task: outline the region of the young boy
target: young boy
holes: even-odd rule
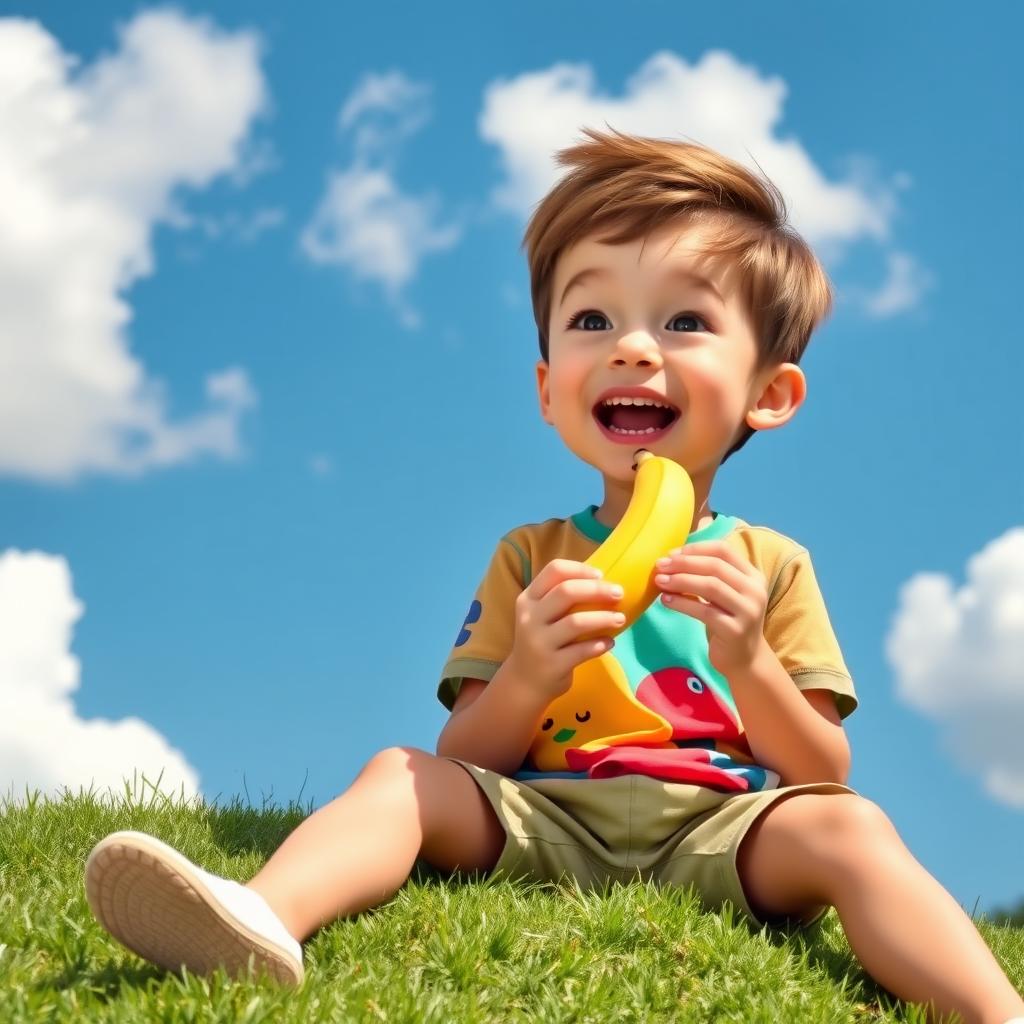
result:
[[[324,924],[388,900],[407,881],[417,857],[444,871],[485,870],[544,882],[572,875],[587,885],[636,878],[697,887],[708,910],[728,899],[754,924],[811,923],[834,905],[855,955],[874,978],[901,1000],[929,1004],[932,1021],[958,1010],[967,1024],[1024,1020],[1024,1005],[965,912],[912,856],[881,809],[845,785],[851,757],[842,722],[858,703],[805,548],[780,533],[707,508],[717,468],[756,431],[780,428],[805,400],[806,380],[797,363],[833,298],[827,276],[804,241],[786,226],[783,199],[773,185],[711,150],[678,142],[588,131],[589,140],[557,155],[573,168],[539,204],[525,234],[541,353],[536,372],[541,413],[569,448],[604,477],[604,501],[572,516],[518,527],[501,538],[442,674],[437,695],[452,712],[433,753],[392,747],[373,756],[347,791],[304,821],[245,886],[207,873],[155,838],[136,832],[113,833],[94,847],[85,869],[88,899],[99,921],[128,948],[169,969],[239,971],[250,956],[286,983],[303,980],[301,941]],[[611,532],[629,503],[640,447],[680,463],[692,478],[697,502],[686,546],[669,554],[656,577],[663,595],[629,629],[617,633],[616,595],[583,562]],[[570,694],[574,668],[600,657],[615,683],[594,703],[581,670]]]

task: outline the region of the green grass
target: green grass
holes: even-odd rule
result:
[[[210,978],[164,973],[116,944],[94,921],[85,898],[82,875],[85,858],[95,841],[115,829],[140,829],[164,839],[205,868],[228,877],[248,879],[312,808],[209,804],[154,795],[142,802],[127,788],[123,799],[65,792],[59,801],[31,796],[0,804],[0,1021],[231,1022],[293,1021],[564,1022],[795,1022],[926,1021],[922,1008],[896,1002],[870,980],[853,957],[834,911],[804,932],[754,931],[727,906],[721,913],[703,913],[694,891],[615,883],[602,893],[436,874],[419,862],[410,881],[385,905],[322,929],[305,946],[306,980],[299,989],[282,989],[262,976],[233,981],[220,972]],[[994,925],[983,918],[975,923],[1016,986],[1024,984],[1024,929]]]

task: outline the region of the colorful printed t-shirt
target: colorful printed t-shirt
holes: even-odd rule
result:
[[[631,773],[739,792],[777,788],[781,779],[775,771],[755,764],[728,682],[710,663],[705,624],[655,600],[636,622],[617,636],[613,649],[576,667],[570,689],[550,704],[529,753],[513,778],[601,778]],[[739,518],[716,513],[710,525],[689,535],[688,542],[723,539],[763,574],[769,591],[763,631],[767,642],[800,690],[823,689],[833,692],[840,717],[845,719],[858,705],[854,686],[842,656],[806,548],[770,528],[751,525]],[[613,530],[596,520],[592,504],[574,516],[520,526],[501,537],[447,661],[436,694],[450,711],[465,677],[490,680],[513,648],[515,599],[541,568],[556,557],[585,561]]]

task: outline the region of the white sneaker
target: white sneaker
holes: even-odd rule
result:
[[[106,836],[91,850],[85,866],[86,897],[95,917],[112,936],[132,951],[167,970],[177,971],[183,966],[195,974],[206,975],[221,966],[233,977],[246,972],[250,955],[257,974],[262,968],[282,984],[299,985],[304,977],[302,948],[260,894],[237,882],[208,873],[161,840],[142,832],[120,831]]]

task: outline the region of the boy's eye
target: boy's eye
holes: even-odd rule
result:
[[[582,311],[575,314],[570,319],[566,325],[566,329],[570,329],[578,323],[582,325],[594,318],[607,321],[603,315],[594,311]],[[582,329],[587,330],[584,325]]]
[[[586,325],[594,319],[608,323],[606,317],[597,311],[589,310],[583,310],[573,315],[566,325],[566,330],[578,325],[585,331],[590,330]],[[701,317],[691,313],[681,313],[672,318],[669,322],[670,325],[683,321],[689,321],[693,323],[694,327],[681,327],[680,332],[687,333],[697,331],[708,330],[708,325]],[[600,326],[592,326],[592,330],[603,330]]]
[[[699,332],[707,326],[702,319],[694,314],[685,313],[679,314],[669,323],[677,323],[681,321],[691,321],[701,326],[695,326],[692,330]],[[685,331],[689,329],[685,328],[681,329]]]

